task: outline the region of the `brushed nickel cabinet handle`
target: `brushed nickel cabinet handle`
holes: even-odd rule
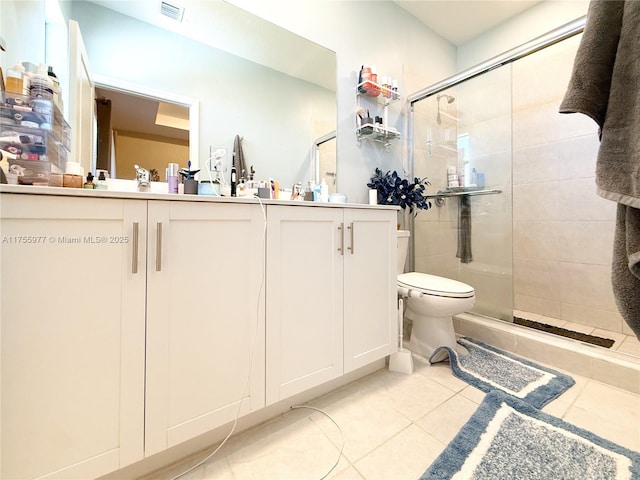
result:
[[[132,243],[133,241],[132,264],[132,274],[138,274],[139,242],[139,222],[133,222],[133,236]]]
[[[344,223],[341,223],[339,227],[338,225],[338,230],[340,231],[341,245],[338,249],[338,251],[342,254],[340,255],[344,255]]]
[[[156,250],[156,271],[161,271],[162,263],[162,222],[157,222]]]
[[[354,225],[352,222],[348,227],[348,228],[350,231],[350,247],[348,247],[352,255],[353,254],[355,253],[354,244]]]

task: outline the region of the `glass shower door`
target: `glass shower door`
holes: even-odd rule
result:
[[[415,102],[413,106],[413,175],[422,178],[426,176],[431,184],[426,191],[430,195],[445,192],[443,196],[432,199],[432,208],[418,214],[413,223],[413,259],[415,271],[434,274],[458,280],[473,286],[476,292],[476,303],[472,312],[509,321],[513,319],[512,256],[512,118],[511,65],[506,65]]]

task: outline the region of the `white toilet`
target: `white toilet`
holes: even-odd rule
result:
[[[406,297],[405,303],[406,307],[405,317],[413,321],[409,347],[411,351],[429,358],[436,348],[444,345],[456,350],[456,341],[453,326],[452,316],[468,310],[473,307],[475,300],[475,293],[473,287],[455,280],[428,274],[416,272],[403,273],[410,235],[410,231],[398,230],[398,292],[401,296]]]

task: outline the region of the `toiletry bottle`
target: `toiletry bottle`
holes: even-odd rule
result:
[[[399,98],[398,89],[398,81],[397,79],[393,79],[392,82],[392,96],[393,100],[397,100]]]
[[[231,197],[236,197],[237,195],[236,191],[237,181],[237,176],[236,167],[232,165],[231,170],[230,184],[231,188],[230,193]]]
[[[320,202],[328,202],[329,199],[328,186],[324,178],[322,178],[320,186]]]
[[[46,65],[40,63],[37,73],[32,75],[30,89],[30,96],[36,98],[43,98],[53,100],[53,81],[48,75]]]
[[[360,93],[368,93],[371,86],[370,80],[371,76],[371,70],[370,66],[365,64],[362,67],[360,74],[360,85],[359,89]]]
[[[178,173],[179,165],[176,163],[169,163],[168,166],[167,171],[168,193],[177,194],[179,189],[178,184]]]
[[[51,79],[53,83],[53,100],[55,105],[62,111],[62,104],[60,90],[60,84],[58,79],[56,75],[53,71],[53,67],[48,65],[48,75]]]
[[[448,177],[447,175],[448,181],[447,186],[450,187],[459,187],[457,171],[455,166],[449,166],[448,169]]]
[[[382,76],[382,85],[383,89],[381,93],[382,93],[385,98],[391,98],[392,94],[392,89],[390,82],[390,77],[386,76]]]
[[[25,69],[23,77],[23,94],[29,97],[30,93],[30,89],[33,76],[37,71],[37,66],[30,62],[22,62],[22,65]]]
[[[96,186],[93,180],[94,178],[92,173],[90,171],[87,176],[87,179],[83,186],[84,189],[94,189],[97,187]]]
[[[107,190],[108,188],[104,170],[103,170],[99,172],[99,174],[98,179],[95,186],[95,189],[102,190]]]
[[[23,79],[25,70],[23,66],[18,62],[11,68],[7,72],[6,84],[5,87],[7,92],[23,95]]]
[[[370,77],[371,79],[370,88],[368,92],[370,96],[376,97],[380,95],[380,88],[378,84],[377,83],[378,79],[377,78],[377,70],[375,65],[371,65],[371,73]]]

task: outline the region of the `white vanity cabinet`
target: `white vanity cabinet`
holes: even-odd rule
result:
[[[85,198],[3,194],[1,198],[2,337],[1,478],[34,478],[51,474],[56,478],[93,478],[116,470],[233,420],[242,397],[241,415],[264,407],[264,322],[263,245],[264,219],[259,205]]]
[[[79,191],[56,195],[53,189],[2,187],[0,199],[0,299],[0,478],[96,478],[129,466],[211,431],[242,416],[372,364],[396,350],[397,329],[395,316],[396,210],[387,209],[269,203],[265,211],[254,201],[171,198]]]
[[[145,260],[140,256],[135,273],[134,234],[142,253],[146,239],[146,201],[3,194],[0,199],[1,223],[0,237],[1,297],[1,426],[0,477],[8,479],[41,478],[94,478],[143,458],[144,422]]]
[[[342,209],[295,206],[269,206],[267,228],[267,265],[266,372],[266,403],[271,404],[338,377],[343,374],[343,276],[344,266],[341,255],[343,215]]]
[[[393,210],[357,209],[344,209],[344,216],[346,249],[344,256],[344,374],[382,358],[397,350],[397,259],[397,212]]]
[[[395,247],[396,212],[392,210],[291,206],[268,206],[267,255],[266,403],[271,404],[323,383],[383,357],[394,351],[397,329],[395,320]]]
[[[147,251],[147,354],[145,420],[145,455],[151,455],[213,429],[235,418],[242,397],[241,415],[264,407],[264,286],[263,282],[264,250],[264,219],[259,204],[218,204],[205,202],[149,201],[149,247]],[[247,390],[243,391],[249,375]]]

